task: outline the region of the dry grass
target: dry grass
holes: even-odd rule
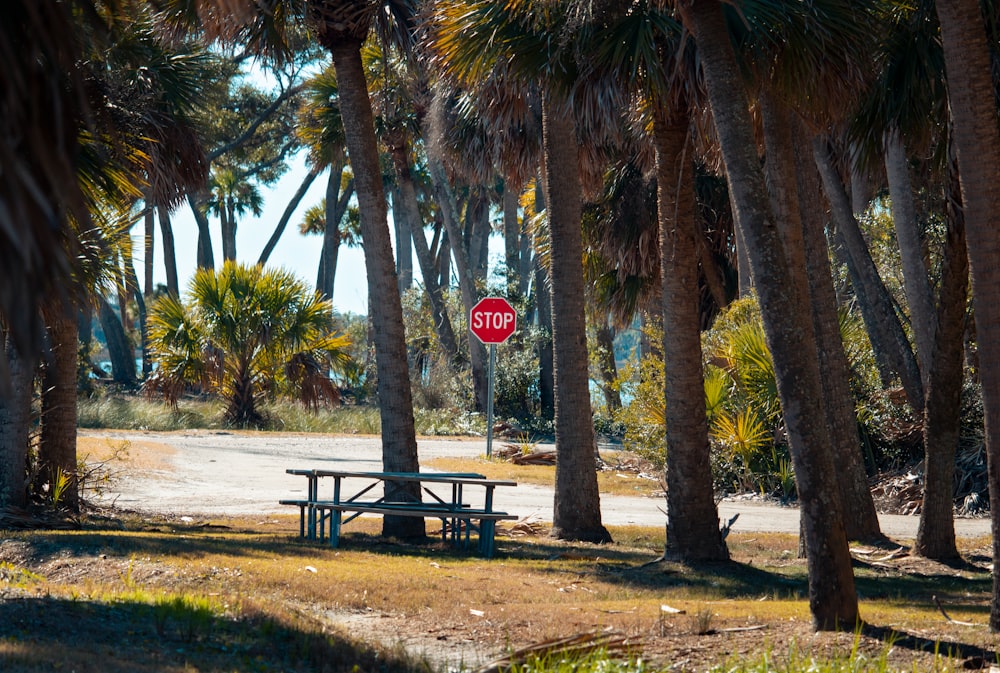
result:
[[[450,549],[433,540],[418,545],[380,538],[378,519],[362,518],[347,527],[340,550],[297,539],[297,516],[182,523],[162,518],[117,517],[90,521],[82,531],[12,532],[0,544],[0,671],[50,671],[70,663],[75,671],[425,671],[459,659],[471,664],[541,640],[610,629],[638,642],[644,659],[658,667],[683,662],[679,670],[704,670],[712,665],[757,658],[763,651],[790,652],[792,647],[822,654],[851,651],[853,634],[813,634],[809,626],[804,561],[797,558],[795,537],[775,534],[734,534],[729,541],[734,563],[693,566],[649,562],[663,550],[663,530],[633,527],[611,529],[617,543],[603,546],[558,542],[542,535],[498,536],[498,558],[486,560]],[[864,618],[874,624],[893,627],[931,642],[962,643],[967,651],[996,646],[987,629],[948,622],[933,604],[936,595],[953,620],[986,624],[990,591],[987,539],[966,544],[967,565],[951,567],[902,556],[880,562],[881,554],[859,553],[858,584]],[[896,644],[892,660],[904,668],[931,666],[934,656]],[[861,645],[873,655],[888,649],[882,640],[866,637]]]

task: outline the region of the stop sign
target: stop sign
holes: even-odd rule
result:
[[[516,313],[511,305],[502,297],[487,297],[479,301],[470,311],[470,330],[483,344],[497,344],[505,342],[514,332],[516,328]]]

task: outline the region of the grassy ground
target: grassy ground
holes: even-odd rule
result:
[[[512,649],[559,636],[613,632],[627,638],[645,669],[696,670],[950,670],[980,654],[993,661],[996,642],[985,627],[989,602],[988,540],[969,541],[963,549],[968,563],[952,566],[929,563],[894,550],[855,548],[863,618],[873,625],[895,629],[894,636],[870,628],[863,634],[813,634],[809,624],[804,562],[797,558],[794,536],[736,533],[729,539],[733,562],[695,567],[653,561],[663,548],[662,529],[613,528],[613,545],[569,544],[550,539],[538,525],[508,525],[498,536],[498,557],[489,561],[445,547],[432,538],[420,544],[381,539],[378,519],[359,519],[346,527],[340,550],[297,539],[297,517],[192,521],[110,514],[85,520],[80,529],[13,532],[0,541],[0,671],[380,671],[388,673],[445,669],[446,664],[479,664]],[[934,657],[935,645],[942,654],[962,650],[961,659]]]

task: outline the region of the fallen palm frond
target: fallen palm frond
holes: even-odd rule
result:
[[[595,633],[591,632],[566,637],[547,640],[515,651],[480,668],[476,673],[501,673],[531,661],[555,657],[567,659],[580,659],[597,651],[608,654],[615,653],[627,655],[637,647],[636,641],[616,632]]]

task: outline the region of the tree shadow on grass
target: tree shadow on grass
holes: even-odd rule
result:
[[[141,673],[166,670],[228,671],[348,671],[390,673],[428,673],[430,663],[395,650],[380,650],[341,636],[281,622],[265,615],[226,616],[221,609],[184,597],[149,601],[122,599],[104,602],[7,595],[0,602],[0,670],[10,673],[71,668],[79,673]]]
[[[990,668],[990,665],[1000,662],[997,651],[988,649],[981,646],[949,640],[932,639],[912,634],[889,627],[881,627],[870,624],[863,623],[859,630],[862,635],[879,640],[894,648],[904,648],[916,652],[931,653],[950,658],[967,660],[963,668],[973,669]]]

